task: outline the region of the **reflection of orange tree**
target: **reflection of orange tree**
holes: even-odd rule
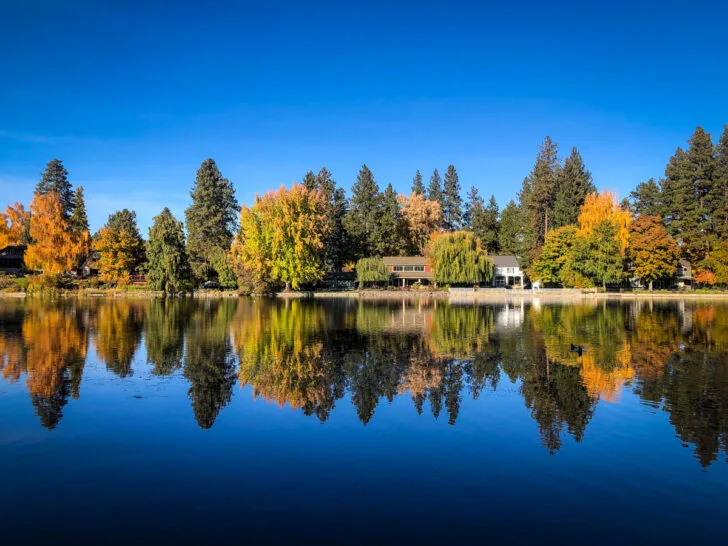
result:
[[[322,422],[327,418],[337,399],[343,395],[343,382],[331,358],[324,350],[324,343],[315,337],[323,332],[326,318],[324,308],[296,301],[290,301],[280,304],[255,301],[241,304],[233,323],[234,343],[240,359],[238,377],[242,386],[252,385],[254,395],[276,403],[282,406],[287,403],[294,409],[302,408],[307,415],[316,414]]]
[[[97,355],[100,360],[106,363],[106,367],[121,377],[132,375],[132,364],[134,356],[141,340],[144,320],[149,301],[132,301],[124,299],[100,301],[96,310],[95,325],[96,329],[95,343]]]
[[[22,338],[23,309],[21,302],[5,302],[0,308],[0,323],[3,327],[0,330],[0,370],[4,379],[14,382],[18,380],[24,371],[24,352]]]

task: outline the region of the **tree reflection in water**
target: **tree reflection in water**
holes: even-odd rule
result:
[[[728,454],[728,315],[726,307],[708,303],[594,300],[565,305],[524,302],[479,305],[429,301],[315,301],[252,299],[189,300],[179,299],[107,299],[98,301],[70,300],[47,302],[33,300],[0,302],[0,373],[7,382],[24,381],[42,426],[56,428],[69,398],[78,398],[90,338],[98,360],[120,378],[128,377],[141,365],[134,357],[143,343],[150,376],[178,373],[187,379],[194,417],[201,428],[211,428],[222,409],[230,403],[235,382],[250,388],[253,396],[314,415],[324,423],[347,393],[363,425],[372,421],[381,402],[407,395],[417,414],[446,415],[449,425],[456,425],[465,397],[476,399],[498,389],[504,380],[518,385],[520,396],[538,426],[543,444],[551,454],[560,449],[566,436],[581,441],[598,404],[617,403],[627,388],[644,403],[667,412],[678,437],[693,448],[700,463],[707,466],[721,454]],[[581,355],[570,350],[573,342],[585,347]]]

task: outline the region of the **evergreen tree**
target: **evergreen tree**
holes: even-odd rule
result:
[[[444,209],[444,197],[441,178],[437,169],[434,169],[433,175],[431,176],[428,189],[427,199],[429,200],[438,202]]]
[[[468,193],[463,216],[463,228],[474,231],[473,224],[475,219],[478,215],[478,211],[482,211],[485,207],[484,202],[476,187],[472,186]]]
[[[337,186],[330,172],[324,166],[315,176],[311,170],[306,174],[302,182],[303,186],[310,190],[317,190],[322,193],[327,203],[326,216],[330,224],[329,228],[324,237],[324,253],[323,260],[326,271],[339,271],[351,256],[351,244],[343,222],[347,212],[347,202],[344,189]]]
[[[565,160],[562,168],[558,171],[556,183],[557,189],[554,205],[552,227],[555,228],[563,226],[576,224],[580,208],[583,204],[587,194],[596,193],[596,189],[592,181],[592,175],[585,167],[582,157],[578,150],[574,146],[569,157]]]
[[[524,251],[528,255],[523,257],[530,261],[543,243],[547,233],[553,223],[553,209],[558,187],[558,178],[559,168],[557,144],[547,136],[541,146],[533,170],[524,180],[522,189],[519,194],[520,206],[523,215],[524,231]]]
[[[720,240],[728,240],[728,125],[725,125],[723,132],[716,147],[715,154],[715,161],[713,173],[713,182],[710,194],[711,217],[713,229]]]
[[[375,256],[395,256],[402,255],[405,249],[407,240],[403,217],[397,199],[397,195],[390,183],[386,188],[381,197],[381,202],[378,217],[378,221],[375,226],[373,240],[373,251]]]
[[[146,245],[146,252],[149,263],[148,268],[147,278],[152,288],[167,293],[176,293],[190,289],[191,285],[192,274],[186,250],[185,239],[182,223],[174,217],[169,209],[165,207],[159,215],[153,218],[153,224],[149,231],[149,238]]]
[[[499,217],[500,211],[494,195],[491,195],[487,206],[483,212],[483,218],[479,223],[478,229],[473,229],[481,239],[483,245],[490,254],[494,254],[500,251],[500,230]]]
[[[68,172],[63,165],[62,161],[58,159],[53,159],[48,163],[40,181],[36,187],[36,193],[43,194],[54,192],[58,194],[63,208],[65,219],[69,219],[73,211],[74,197],[72,187],[68,179]]]
[[[637,185],[636,189],[630,193],[630,210],[637,215],[643,214],[649,216],[659,216],[663,208],[661,191],[660,187],[652,177],[647,182],[643,182]]]
[[[454,165],[449,165],[444,180],[444,187],[442,207],[445,220],[444,226],[446,230],[452,231],[460,229],[462,220],[462,200],[460,194],[460,188],[459,179]]]
[[[416,193],[424,196],[426,192],[421,173],[417,170],[412,183],[412,193]]]
[[[363,165],[355,183],[352,187],[352,197],[350,201],[350,207],[344,219],[344,223],[347,233],[353,240],[352,244],[355,248],[357,257],[370,257],[373,252],[373,238],[377,223],[381,198],[378,187],[371,172],[367,166]]]
[[[73,209],[70,218],[72,229],[77,232],[82,232],[89,231],[89,226],[86,209],[84,195],[84,191],[82,186],[78,186],[75,191],[73,202]]]
[[[524,228],[523,215],[517,204],[512,199],[503,211],[501,217],[499,235],[499,242],[500,252],[505,255],[514,255],[518,257],[522,266],[525,265],[524,255]]]
[[[185,212],[188,236],[187,250],[192,268],[196,278],[200,281],[209,279],[217,275],[211,263],[214,256],[221,250],[225,252],[229,250],[236,230],[238,207],[233,186],[229,180],[223,177],[213,159],[205,159],[198,170],[194,186],[191,192],[192,204]]]
[[[682,254],[695,265],[703,261],[708,254],[713,237],[710,215],[709,198],[712,187],[712,178],[715,165],[715,151],[710,135],[698,126],[689,142],[687,151],[678,148],[666,167],[665,178],[662,182],[663,208],[663,219],[670,234],[679,242]]]

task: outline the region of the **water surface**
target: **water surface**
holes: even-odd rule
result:
[[[264,299],[168,300],[99,299],[50,302],[0,300],[0,514],[4,544],[71,540],[75,543],[205,543],[222,537],[242,543],[446,543],[463,540],[489,542],[679,543],[725,539],[728,528],[728,306],[695,302],[597,301],[561,305],[533,301],[474,305],[429,301],[276,301]]]

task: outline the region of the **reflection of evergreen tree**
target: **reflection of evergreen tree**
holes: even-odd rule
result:
[[[145,342],[147,361],[153,364],[153,374],[158,375],[168,375],[181,367],[184,353],[184,333],[188,322],[191,305],[187,299],[169,298],[154,298],[150,303],[145,326]]]
[[[188,394],[191,400],[195,419],[201,428],[208,429],[212,427],[221,409],[227,405],[231,399],[233,386],[235,382],[235,357],[232,349],[229,328],[234,309],[234,302],[227,300],[218,301],[207,300],[193,312],[188,326],[185,343],[184,375],[190,383]]]
[[[66,404],[71,393],[71,383],[67,374],[64,373],[63,376],[56,386],[56,390],[49,395],[45,394],[37,394],[31,395],[31,400],[42,426],[49,430],[54,430],[63,417],[63,409]]]

